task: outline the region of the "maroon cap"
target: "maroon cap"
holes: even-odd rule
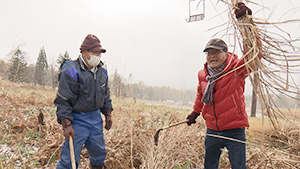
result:
[[[80,49],[81,53],[83,51],[99,52],[104,53],[106,52],[106,49],[102,48],[100,41],[95,35],[89,34],[87,36],[82,43]]]

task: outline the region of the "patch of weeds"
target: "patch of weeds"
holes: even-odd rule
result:
[[[56,117],[56,107],[52,106],[53,107],[44,107],[44,112],[47,112],[50,117]]]
[[[32,130],[28,130],[26,135],[24,139],[26,140],[30,140],[36,138],[41,138],[43,137],[39,134],[41,133],[35,132],[30,131]]]
[[[29,113],[27,114],[33,115],[36,110],[36,108],[32,106],[29,106],[25,108],[25,111]]]
[[[31,163],[29,164],[38,164],[39,162],[35,160],[33,160],[29,162]]]
[[[11,156],[7,155],[0,155],[0,160],[4,160],[9,158]]]
[[[248,136],[246,138],[246,142],[250,142],[251,143],[255,142],[255,141],[252,137]]]
[[[191,162],[187,162],[187,163],[182,166],[182,167],[178,164],[177,163],[174,167],[174,169],[187,169],[189,167],[190,163]]]
[[[52,163],[56,161],[56,154],[53,154],[50,158],[49,163]]]
[[[1,139],[0,140],[1,145],[2,144],[6,143],[10,143],[10,135],[7,135],[5,138]]]
[[[34,113],[38,110],[33,106],[29,106],[25,108],[24,111],[24,120],[26,120],[30,117],[34,115]]]
[[[8,120],[4,120],[4,121],[1,122],[5,124],[6,124],[6,129],[9,130],[10,130],[12,125],[14,124]]]
[[[21,153],[26,154],[27,154],[28,150],[21,144],[18,144],[18,148]]]
[[[14,105],[10,105],[10,107],[9,107],[12,111],[16,110],[16,107]]]
[[[226,157],[228,154],[228,150],[225,148],[227,147],[223,148],[221,154],[220,159],[221,163],[226,163],[226,158],[228,157]]]
[[[224,157],[221,156],[220,159],[220,163],[225,163],[226,162],[224,158]]]

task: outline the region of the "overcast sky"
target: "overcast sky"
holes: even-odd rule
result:
[[[102,57],[107,66],[110,75],[116,70],[128,81],[129,74],[133,73],[131,82],[143,81],[146,85],[159,86],[168,86],[172,88],[196,90],[197,82],[197,72],[202,68],[206,58],[202,51],[207,41],[215,34],[217,30],[208,31],[208,29],[219,25],[227,21],[227,7],[224,3],[217,0],[205,0],[205,20],[189,23],[185,21],[189,14],[189,0],[0,0],[0,22],[1,26],[0,33],[0,59],[7,59],[9,52],[21,44],[21,49],[27,53],[26,57],[29,63],[35,63],[41,47],[45,48],[49,65],[56,61],[59,54],[68,51],[72,58],[76,59],[80,53],[79,48],[87,34],[94,34],[101,40],[102,46],[108,50]],[[247,5],[252,9],[255,16],[271,21],[300,18],[300,0],[252,0],[264,6],[255,5],[248,3]],[[298,24],[286,28],[293,36],[300,37],[300,25]],[[192,4],[192,10],[196,6]]]

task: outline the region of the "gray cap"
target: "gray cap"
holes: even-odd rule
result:
[[[228,48],[226,43],[221,39],[211,39],[207,44],[203,52],[207,52],[207,50],[212,48],[213,49],[222,50],[226,52],[227,52]]]

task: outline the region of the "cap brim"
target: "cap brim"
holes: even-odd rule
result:
[[[89,51],[97,53],[95,52],[98,52],[105,53],[106,51],[107,50],[101,47],[97,47],[95,48],[89,50]]]
[[[207,52],[209,50],[207,49],[212,49],[223,50],[223,47],[213,46],[209,46],[205,48],[203,52]]]
[[[101,51],[101,53],[106,53],[106,49],[102,48]]]

